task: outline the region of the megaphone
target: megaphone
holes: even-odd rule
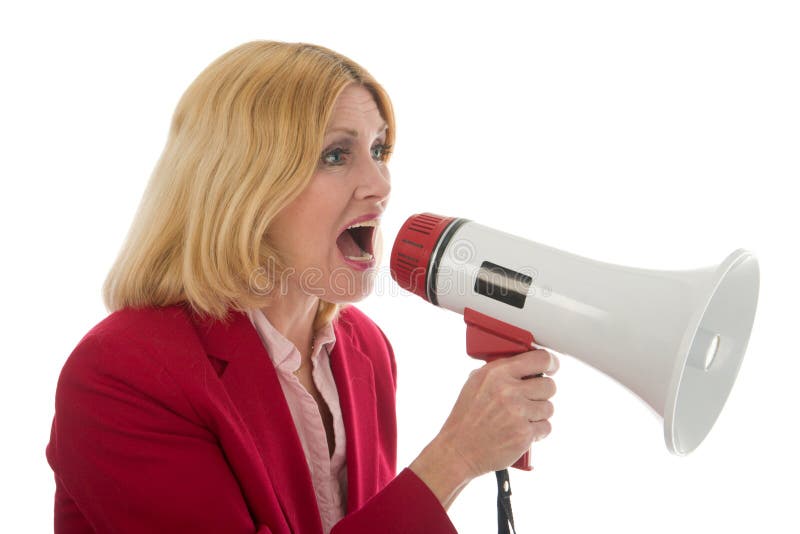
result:
[[[466,219],[423,213],[409,217],[396,236],[390,259],[391,275],[400,286],[431,303],[464,315],[467,326],[467,353],[485,359],[532,350],[534,343],[578,358],[623,384],[651,406],[663,418],[666,447],[675,455],[687,455],[703,441],[717,419],[733,385],[746,350],[755,315],[759,286],[759,270],[756,256],[742,248],[734,251],[717,266],[684,271],[652,270],[610,264],[575,255],[475,223]],[[529,469],[526,457],[514,466]]]

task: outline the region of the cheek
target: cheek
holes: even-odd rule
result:
[[[309,217],[304,220],[302,230],[293,234],[295,240],[294,247],[312,263],[317,263],[324,260],[337,251],[335,237],[333,237],[336,231],[336,219],[332,216],[330,207],[320,206],[315,210],[309,212]]]
[[[387,189],[385,193],[385,200],[382,201],[381,204],[384,210],[385,210],[389,202],[392,189],[391,178],[391,174],[387,166],[385,164],[381,171],[387,183]]]
[[[273,223],[271,231],[274,240],[292,259],[296,264],[306,263],[318,254],[320,236],[318,216],[306,205],[298,203],[283,211],[277,220]]]

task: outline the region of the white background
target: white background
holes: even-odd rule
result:
[[[3,362],[0,377],[0,532],[44,532],[52,529],[53,476],[45,460],[57,377],[64,360],[86,331],[105,316],[99,292],[165,141],[172,112],[184,89],[206,65],[230,48],[256,38],[320,43],[350,56],[370,70],[392,95],[399,121],[393,165],[393,198],[385,220],[386,258],[399,225],[412,213],[427,211],[463,217],[564,250],[603,261],[652,269],[687,269],[719,264],[732,249],[747,248],[759,256],[762,279],[756,322],[740,376],[712,433],[695,453],[680,459],[666,453],[659,419],[629,391],[568,355],[562,358],[552,436],[534,447],[534,473],[511,472],[518,532],[797,532],[798,425],[797,274],[797,184],[800,173],[800,18],[794,1],[573,1],[514,3],[497,0],[478,3],[295,2],[138,3],[36,2],[0,10],[0,206]],[[386,270],[375,295],[360,303],[392,339],[399,362],[400,467],[407,465],[440,428],[468,372],[480,363],[465,356],[462,318],[391,286]],[[493,475],[473,481],[449,511],[460,533],[483,533],[495,530]]]

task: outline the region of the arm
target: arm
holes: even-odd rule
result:
[[[555,386],[550,378],[528,378],[542,372],[554,373],[559,365],[557,359],[544,350],[537,350],[494,361],[473,372],[465,384],[447,420],[437,435],[400,476],[413,474],[425,491],[419,491],[419,495],[399,509],[414,510],[413,516],[433,498],[439,506],[430,506],[430,510],[435,511],[428,520],[432,525],[440,517],[439,525],[444,525],[447,510],[466,485],[477,476],[506,467],[518,459],[521,454],[529,448],[532,439],[542,439],[550,430],[548,419],[552,413],[552,405],[547,399],[555,393]],[[390,376],[392,383],[382,389],[394,393],[396,385],[396,364],[391,344],[381,330],[375,325],[382,339],[388,361],[376,358],[373,362],[379,376]],[[447,519],[447,527],[425,528],[424,523],[406,531],[451,532],[453,528]],[[397,516],[397,511],[375,515],[373,524],[380,524],[382,518]],[[383,493],[390,490],[395,481],[372,500],[380,496],[387,502],[391,502]],[[358,513],[366,514],[370,506],[365,506]]]
[[[440,516],[446,516],[446,511],[469,482],[480,475],[508,467],[528,450],[533,439],[543,439],[550,431],[549,419],[554,408],[548,400],[555,392],[555,385],[550,377],[530,378],[540,373],[554,374],[558,368],[558,360],[545,350],[535,350],[491,362],[474,371],[466,382],[447,420],[440,431],[404,472],[411,472],[428,490],[426,497],[433,496],[438,502]],[[392,393],[396,387],[396,364],[392,347],[382,330],[375,325],[382,339],[388,358],[388,372],[392,375]]]
[[[398,476],[359,509],[347,515],[332,528],[331,534],[372,534],[376,532],[407,533],[423,532],[428,533],[455,534],[456,531],[436,496],[426,484],[411,469],[404,469]]]
[[[372,458],[381,465],[377,473],[377,492],[363,500],[349,502],[351,511],[333,529],[333,534],[387,532],[424,532],[432,534],[450,534],[456,531],[440,501],[427,484],[411,469],[403,469],[396,477],[396,447],[397,441],[395,399],[397,383],[397,369],[393,350],[390,343],[379,327],[356,309],[351,309],[344,318],[355,323],[354,332],[363,354],[371,360],[372,373],[377,411],[365,420],[376,417],[374,421],[377,426],[367,434],[376,431],[373,439],[359,441],[362,457]],[[346,342],[350,337],[342,336],[341,341]],[[355,442],[348,442],[349,448]]]
[[[439,433],[410,466],[430,488],[446,510],[464,487],[473,479],[483,474],[506,468],[528,449],[532,441],[543,439],[550,431],[549,419],[553,412],[553,405],[547,400],[555,394],[555,383],[548,377],[530,378],[541,373],[556,373],[559,361],[545,350],[536,350],[492,362],[473,372],[465,384],[447,420]]]

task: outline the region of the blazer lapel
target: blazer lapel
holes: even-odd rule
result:
[[[365,503],[367,499],[378,491],[378,468],[376,455],[369,453],[377,446],[378,440],[376,397],[374,376],[371,361],[358,344],[349,323],[338,320],[333,323],[337,340],[330,355],[332,370],[340,401],[347,442],[347,461],[348,487],[347,512],[350,513]]]
[[[243,419],[244,425],[250,432],[275,488],[275,493],[292,531],[306,533],[321,532],[322,528],[316,503],[316,497],[304,452],[275,370],[257,332],[244,313],[231,311],[232,319],[228,322],[213,320],[200,321],[193,317],[198,334],[208,355],[225,362],[221,378],[229,396]]]

